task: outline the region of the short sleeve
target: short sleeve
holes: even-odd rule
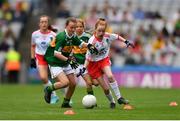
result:
[[[110,41],[118,40],[119,36],[118,34],[109,34]]]

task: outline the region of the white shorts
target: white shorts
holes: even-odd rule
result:
[[[74,68],[73,70],[69,64],[67,67],[57,67],[59,66],[55,67],[49,65],[50,73],[51,73],[51,77],[52,79],[56,78],[59,74],[63,72],[67,75],[73,73],[75,73]]]
[[[84,65],[82,64],[81,63],[78,67],[78,68],[75,69],[75,73],[76,75],[79,74],[80,70],[81,69],[82,69]],[[84,75],[88,73],[87,70],[88,69],[86,69],[83,75]]]

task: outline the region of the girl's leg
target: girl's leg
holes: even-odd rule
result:
[[[97,77],[97,81],[98,81],[100,86],[101,86],[106,96],[110,102],[110,108],[115,108],[115,101],[109,88],[109,85],[106,84],[102,76],[98,78]]]
[[[49,82],[48,81],[48,66],[44,65],[38,65],[38,69],[40,78],[42,81],[45,87],[46,86],[47,86]]]
[[[68,86],[69,82],[68,78],[67,77],[63,71],[62,72],[58,74],[56,78],[55,77],[56,82],[50,86],[49,85],[46,89],[45,87],[45,99],[47,103],[51,103],[50,102],[51,95],[54,90],[60,89]]]
[[[86,83],[87,93],[88,94],[94,95],[92,87],[92,82],[90,77],[86,69],[83,64],[81,64],[78,66],[79,67],[75,69],[75,73],[77,77],[77,79],[80,79],[78,77],[81,76],[85,82]]]
[[[66,94],[69,87],[64,87],[66,88],[61,88],[60,90],[64,97],[65,97]],[[72,98],[69,103],[71,106],[73,103]]]
[[[119,104],[128,104],[129,102],[122,97],[118,86],[117,82],[114,77],[112,73],[111,68],[110,66],[105,66],[103,69],[103,71],[108,78],[108,80],[113,91],[117,98]]]
[[[96,79],[92,79],[92,83],[94,86],[98,86],[99,84],[97,80]]]
[[[38,69],[40,77],[43,83],[45,89],[47,86],[53,85],[52,84],[50,80],[48,80],[48,66],[46,65],[38,65]],[[49,103],[53,104],[58,102],[59,100],[58,96],[57,96],[55,91],[53,91],[51,97],[51,102]]]
[[[93,95],[94,95],[94,93],[92,87],[92,82],[90,77],[89,74],[88,75],[87,73],[83,75],[83,79],[85,80],[87,89],[87,93]]]
[[[63,103],[61,107],[64,108],[71,108],[70,104],[69,103],[73,94],[75,90],[76,84],[75,77],[74,73],[70,73],[72,74],[68,74],[67,77],[69,81],[69,84],[66,95],[65,96]]]

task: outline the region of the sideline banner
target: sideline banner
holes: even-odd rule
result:
[[[116,79],[117,80],[119,85],[126,87],[141,87],[158,88],[180,88],[180,71],[179,73],[175,72],[170,73],[168,72],[115,72],[114,75]]]
[[[160,88],[180,88],[180,68],[165,67],[161,67],[145,66],[127,66],[129,67],[117,68],[113,68],[113,72],[115,77],[118,82],[119,85],[126,87],[139,87]]]

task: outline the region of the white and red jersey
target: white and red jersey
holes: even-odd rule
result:
[[[96,55],[97,54],[92,54],[88,51],[87,50],[86,59],[89,61],[99,61],[109,56],[110,46],[111,42],[114,40],[115,40],[119,39],[119,35],[117,34],[115,34],[105,33],[102,40],[99,39],[94,36],[96,35],[94,35],[89,39],[88,43],[93,44],[98,50],[98,54]]]
[[[52,31],[46,32],[44,33],[39,30],[36,30],[38,31],[34,31],[32,34],[31,43],[32,46],[35,46],[35,53],[40,55],[44,55],[48,47],[50,42],[52,39],[53,37],[54,39],[56,35],[57,34]]]

